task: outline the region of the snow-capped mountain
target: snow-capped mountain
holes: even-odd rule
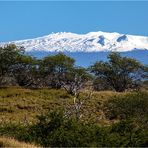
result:
[[[98,31],[100,32],[92,32],[85,34],[78,34],[62,32],[60,33],[53,33],[46,36],[41,37],[33,39],[22,40],[4,43],[0,43],[0,46],[10,43],[13,43],[19,46],[23,46],[27,52],[36,51],[57,52],[55,51],[68,52],[91,52],[110,51],[116,51],[121,52],[132,51],[136,49],[144,50],[144,49],[148,50],[148,37],[140,36],[128,35],[116,33],[112,33],[102,32]]]

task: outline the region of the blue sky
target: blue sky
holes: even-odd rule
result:
[[[108,2],[106,1],[102,2],[92,1],[94,2],[83,1],[67,2],[69,1],[61,2],[53,2],[49,1],[39,2],[35,1],[29,2],[30,1],[23,2],[15,1],[17,2],[6,1],[4,2],[0,1],[0,42],[31,38],[37,37],[49,34],[53,32],[62,32],[87,33],[93,31],[97,31],[116,32],[128,34],[143,35],[148,36],[148,1],[143,1],[139,2],[133,1],[130,2],[126,1],[120,2],[114,1]]]

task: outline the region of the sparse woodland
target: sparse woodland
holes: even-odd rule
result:
[[[0,47],[0,136],[15,138],[18,141],[35,144],[36,146],[51,147],[148,147],[148,86],[147,82],[148,76],[148,67],[135,59],[123,57],[118,53],[110,53],[106,62],[98,61],[88,67],[77,67],[73,58],[69,57],[62,53],[47,56],[42,59],[37,59],[25,54],[23,47],[17,47],[14,45],[8,45],[4,47]],[[0,137],[0,147],[6,146],[2,140],[4,139]]]

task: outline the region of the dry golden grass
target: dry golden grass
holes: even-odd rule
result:
[[[55,108],[67,108],[67,106],[69,111],[69,106],[73,106],[73,96],[69,95],[66,91],[62,90],[48,89],[49,88],[39,89],[26,89],[19,87],[12,87],[10,88],[1,88],[0,91],[0,123],[3,124],[10,122],[19,123],[17,122],[26,123],[31,123],[36,121],[36,115],[38,115],[48,111],[48,110],[52,110]],[[103,112],[101,111],[101,107],[104,101],[116,96],[128,94],[126,93],[120,93],[109,91],[102,91],[98,92],[93,92],[93,93],[90,99],[85,102],[82,111],[84,120],[89,120],[94,121],[99,119],[99,122],[105,122],[107,121],[103,119]],[[84,91],[81,96],[82,100],[86,98],[89,92],[88,91]],[[100,121],[100,115],[102,119]]]
[[[35,146],[35,145],[22,142],[20,142],[12,138],[0,137],[0,147],[14,147],[27,148],[37,148],[37,146]]]
[[[33,121],[34,122],[36,115],[38,115],[47,111],[47,110],[51,110],[57,107],[63,106],[67,101],[71,97],[66,92],[62,90],[46,89],[41,89],[33,90],[29,89],[19,88],[11,87],[13,88],[6,88],[0,89],[0,122],[31,122]]]

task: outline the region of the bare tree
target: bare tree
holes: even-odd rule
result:
[[[92,89],[91,90],[87,90],[87,96],[83,97],[85,96],[79,95],[85,90],[86,90],[87,85],[88,87],[89,82],[90,76],[86,71],[86,69],[78,68],[69,73],[70,74],[69,77],[70,75],[69,79],[67,76],[67,80],[62,82],[63,89],[64,87],[65,89],[65,90],[73,96],[73,104],[69,106],[68,105],[68,110],[67,115],[70,115],[74,113],[76,117],[77,121],[78,120],[81,118],[82,114],[82,112],[81,112],[83,107],[87,101],[88,100],[91,98],[92,93]],[[92,88],[92,86],[90,85],[89,87]]]

